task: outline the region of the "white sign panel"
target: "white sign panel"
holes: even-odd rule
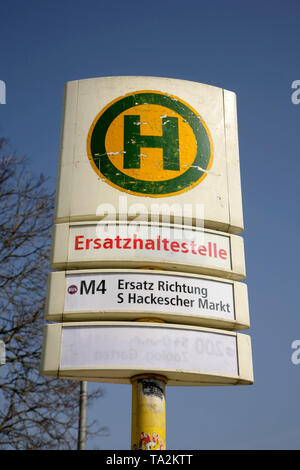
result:
[[[164,222],[171,222],[170,216],[176,223],[200,226],[204,222],[204,227],[234,233],[243,232],[243,219],[240,180],[236,101],[235,93],[216,87],[189,81],[166,78],[133,76],[129,77],[107,77],[67,82],[65,94],[55,218],[56,223],[104,219],[113,221],[138,217],[138,221],[157,221],[159,214]]]
[[[150,373],[160,373],[169,379],[168,384],[179,384],[183,385],[207,383],[219,384],[224,383],[251,383],[252,378],[251,350],[249,337],[244,335],[209,329],[203,329],[173,325],[163,325],[144,323],[115,323],[94,324],[48,325],[48,333],[46,333],[44,354],[42,365],[45,375],[50,375],[55,373],[60,377],[90,377],[96,380],[101,380],[126,382],[130,376],[145,372]],[[50,330],[52,343],[47,345],[47,336]],[[58,369],[51,372],[51,366]]]
[[[213,321],[227,327],[248,328],[248,314],[246,285],[232,281],[221,281],[214,278],[205,277],[143,271],[103,271],[94,271],[59,273],[52,273],[52,278],[56,279],[50,286],[47,319],[85,319],[140,318],[148,315],[170,321],[197,324],[205,324]],[[237,314],[237,310],[243,312]]]
[[[197,229],[186,226],[178,226],[125,222],[119,223],[90,223],[56,224],[54,231],[51,265],[53,269],[59,269],[93,267],[114,267],[127,265],[127,267],[154,266],[167,269],[201,273],[235,279],[245,279],[245,268],[243,242],[241,237],[224,233]]]
[[[1,365],[5,364],[6,360],[6,350],[4,341],[0,340],[0,365]]]

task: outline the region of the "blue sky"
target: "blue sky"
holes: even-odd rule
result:
[[[299,29],[300,4],[296,1],[215,1],[190,0],[116,1],[16,1],[2,1],[0,25],[0,79],[5,81],[7,89],[7,104],[0,106],[0,134],[9,138],[17,152],[31,157],[33,170],[50,176],[50,185],[55,188],[58,156],[64,82],[71,80],[114,75],[145,75],[185,79],[221,87],[236,92],[238,101],[239,142],[245,228],[244,236],[250,309],[255,385],[248,387],[181,387],[167,388],[167,448],[172,449],[300,449],[300,418],[299,395],[300,366],[291,363],[291,342],[300,337],[299,284],[299,238],[300,106],[291,102],[291,83],[300,78]],[[131,386],[105,385],[106,395],[89,412],[89,418],[96,417],[110,428],[111,435],[96,442],[90,441],[87,448],[130,449]]]

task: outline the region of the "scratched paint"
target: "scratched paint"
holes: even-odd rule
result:
[[[166,450],[166,427],[165,404],[165,387],[166,383],[163,377],[137,377],[132,380],[133,391],[132,396],[132,450]]]
[[[212,142],[209,131],[205,123],[190,105],[175,97],[155,91],[148,90],[131,93],[118,98],[105,107],[95,118],[89,132],[87,142],[87,149],[89,160],[95,172],[109,184],[117,189],[133,194],[154,197],[169,196],[187,191],[200,183],[206,176],[212,164],[213,153]]]

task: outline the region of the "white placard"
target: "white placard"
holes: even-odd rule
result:
[[[248,335],[216,329],[165,323],[111,321],[107,322],[54,323],[46,325],[44,331],[44,341],[40,368],[42,375],[64,378],[116,383],[125,383],[130,384],[133,377],[142,374],[158,374],[165,377],[168,385],[240,385],[253,383],[253,374],[251,340]]]
[[[175,276],[151,273],[152,274],[140,273],[95,273],[67,274],[66,279],[65,304],[64,312],[89,311],[135,311],[154,312],[158,315],[162,313],[170,312],[182,315],[197,315],[215,317],[234,321],[235,311],[232,283],[191,277]]]
[[[188,330],[177,328],[142,327],[118,326],[78,326],[62,328],[62,336],[60,368],[108,368],[145,369],[151,370],[156,369],[178,370],[191,372],[238,376],[238,367],[236,337],[218,333]]]
[[[231,268],[231,258],[229,236],[200,231],[196,231],[186,227],[181,228],[152,226],[125,223],[118,225],[102,225],[70,226],[68,261],[73,262],[79,261],[124,260],[134,260],[145,262],[168,262],[174,264],[198,265],[219,268],[228,272]]]

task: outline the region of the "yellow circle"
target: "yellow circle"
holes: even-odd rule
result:
[[[96,173],[115,189],[139,196],[145,196],[157,198],[178,195],[191,189],[200,183],[207,175],[207,170],[211,169],[213,158],[213,145],[208,127],[195,110],[187,103],[175,96],[158,91],[148,90],[139,90],[115,99],[104,107],[94,119],[89,131],[87,139],[87,153],[91,164]],[[166,193],[158,188],[157,192],[143,192],[139,190],[132,189],[113,181],[103,173],[95,162],[91,147],[91,143],[94,130],[104,113],[116,103],[132,96],[146,93],[151,93],[166,96],[171,100],[179,101],[193,113],[205,130],[206,136],[209,142],[210,152],[209,160],[204,169],[200,166],[193,165],[197,151],[197,140],[191,126],[182,116],[170,108],[155,104],[136,104],[136,106],[128,108],[115,117],[107,129],[103,143],[105,154],[116,171],[115,176],[123,175],[130,178],[133,186],[135,181],[148,183],[164,184],[183,176],[186,171],[193,167],[203,173],[201,177],[185,186],[178,185],[177,190]],[[180,167],[178,171],[163,169],[162,149],[152,148],[140,149],[140,169],[124,169],[123,165],[124,145],[124,115],[136,115],[137,112],[147,113],[148,121],[142,119],[147,116],[140,117],[141,135],[145,135],[158,136],[162,136],[162,130],[158,132],[158,122],[162,126],[162,117],[176,117],[178,121],[178,138],[183,140],[179,144]],[[95,153],[95,157],[103,155]]]

